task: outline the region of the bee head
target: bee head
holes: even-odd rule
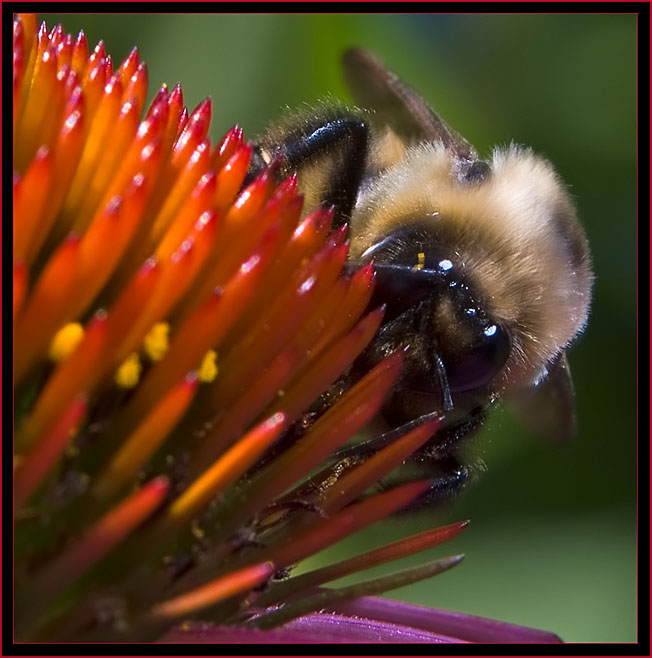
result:
[[[362,259],[373,260],[376,272],[376,286],[371,305],[385,304],[386,312],[383,325],[375,339],[359,359],[358,366],[368,368],[396,349],[406,350],[406,362],[401,380],[385,408],[385,415],[397,422],[439,409],[451,419],[464,417],[478,406],[485,406],[495,394],[491,384],[506,363],[511,350],[511,335],[506,325],[492,317],[466,277],[464,263],[456,261],[456,253],[448,253],[433,233],[416,222],[401,226],[365,252]]]

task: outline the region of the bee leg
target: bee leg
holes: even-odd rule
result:
[[[305,511],[313,513],[323,518],[328,518],[328,514],[324,510],[324,509],[309,501],[291,498],[281,501],[277,501],[267,506],[264,510],[264,514],[269,515],[284,511],[290,512],[297,511]]]
[[[279,155],[283,157],[283,170],[287,173],[298,171],[305,165],[316,160],[324,161],[323,169],[328,173],[326,188],[321,195],[324,206],[335,206],[334,228],[339,227],[349,219],[363,178],[369,145],[369,129],[367,124],[361,117],[343,110],[324,118],[317,118],[287,135],[282,143],[269,149],[274,156]]]
[[[426,462],[422,459],[415,459],[414,454],[408,461],[404,467],[400,467],[386,478],[378,483],[377,488],[381,491],[419,480],[425,480],[434,472],[430,486],[425,492],[401,509],[401,512],[413,512],[433,505],[451,500],[457,496],[469,480],[470,470],[451,455],[442,460]],[[413,461],[412,468],[408,467],[410,461]]]
[[[446,459],[437,463],[437,468],[443,471],[441,474],[434,478],[431,485],[425,493],[409,503],[407,507],[402,509],[406,511],[415,511],[433,504],[451,500],[457,496],[469,480],[470,472],[468,468],[462,464],[453,456],[449,455]]]

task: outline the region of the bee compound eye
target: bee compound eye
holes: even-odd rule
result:
[[[498,374],[505,364],[511,350],[511,337],[509,331],[498,322],[486,324],[483,328],[480,337],[473,347],[457,360],[450,363],[445,363],[445,367],[451,392],[458,393],[478,389],[484,387]]]

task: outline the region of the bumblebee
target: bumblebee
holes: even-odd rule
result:
[[[371,54],[355,48],[344,53],[344,74],[358,108],[331,102],[291,113],[270,128],[255,148],[253,173],[281,155],[283,176],[296,171],[308,210],[317,205],[334,206],[336,225],[349,224],[351,269],[373,260],[377,280],[370,306],[387,305],[380,332],[338,386],[343,390],[390,352],[400,349],[408,351],[403,374],[381,411],[390,429],[385,435],[341,452],[338,459],[361,459],[394,439],[394,428],[417,424],[434,415],[445,415],[443,428],[412,458],[414,462],[441,473],[438,482],[462,482],[465,472],[454,457],[457,444],[481,426],[492,403],[502,397],[511,398],[536,431],[560,439],[574,433],[573,389],[565,351],[587,323],[593,279],[588,244],[567,189],[547,159],[522,146],[497,147],[486,160],[414,91]]]

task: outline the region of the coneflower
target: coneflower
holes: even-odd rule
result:
[[[162,87],[143,116],[148,74],[135,49],[116,69],[101,42],[90,52],[83,32],[75,40],[59,26],[49,31],[31,14],[14,20],[13,57],[14,199],[14,400],[15,638],[20,641],[344,642],[558,641],[553,635],[496,622],[391,602],[372,596],[443,572],[463,559],[457,554],[345,588],[322,587],[337,578],[432,547],[460,533],[466,522],[427,531],[362,555],[294,577],[290,568],[324,548],[400,509],[432,486],[423,480],[371,495],[369,489],[434,434],[438,420],[421,424],[360,465],[335,471],[328,459],[375,415],[401,369],[402,354],[389,355],[311,424],[305,412],[347,369],[373,337],[382,319],[383,308],[366,311],[375,282],[371,265],[351,274],[342,272],[348,249],[345,230],[330,232],[331,212],[321,208],[305,214],[294,176],[276,185],[276,162],[245,186],[251,149],[236,126],[215,147],[207,137],[212,104],[206,99],[191,114],[184,108],[181,88]]]

